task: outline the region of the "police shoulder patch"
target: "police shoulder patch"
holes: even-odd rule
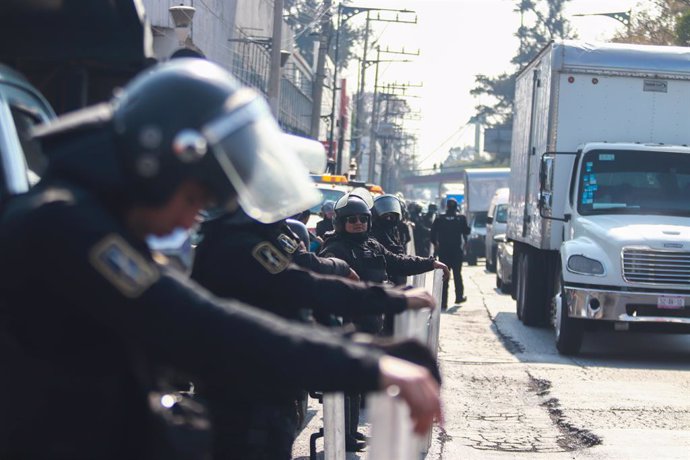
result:
[[[293,254],[297,250],[298,246],[297,242],[284,233],[282,233],[277,236],[277,241],[280,247],[288,254]]]
[[[288,258],[269,242],[263,241],[255,246],[252,250],[252,255],[269,273],[274,274],[280,273],[287,268],[290,262]]]
[[[114,234],[109,234],[91,248],[89,257],[91,263],[96,270],[125,296],[131,298],[138,297],[159,278],[159,273],[154,264],[148,261],[125,241],[121,236]]]

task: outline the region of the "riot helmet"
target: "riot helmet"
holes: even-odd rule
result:
[[[350,192],[339,199],[335,205],[335,216],[333,220],[334,226],[336,233],[345,233],[345,223],[348,218],[354,216],[366,216],[367,220],[367,233],[371,228],[371,214],[370,207],[366,201],[359,196]]]
[[[379,218],[385,214],[392,214],[396,216],[396,221],[399,221],[402,217],[402,210],[401,203],[398,197],[394,195],[389,194],[385,194],[378,197],[374,200],[374,204],[373,208],[375,217]]]
[[[323,218],[326,219],[332,219],[332,218],[334,214],[335,202],[331,200],[327,200],[325,201],[324,201],[321,207],[321,213]]]
[[[310,246],[310,239],[308,230],[306,225],[299,220],[291,219],[286,219],[285,222],[289,228],[300,241],[304,244],[306,249],[308,250]]]
[[[202,59],[180,58],[150,68],[131,81],[110,103],[76,112],[37,132],[37,136],[44,140],[49,158],[53,149],[56,153],[53,162],[58,170],[128,205],[158,206],[164,204],[185,180],[195,180],[210,189],[220,207],[231,204],[236,197],[247,214],[262,222],[276,221],[315,204],[319,198],[304,167],[295,152],[285,147],[278,127],[265,101],[254,91],[241,86],[228,72],[216,64]]]

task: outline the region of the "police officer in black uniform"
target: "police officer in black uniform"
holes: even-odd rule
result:
[[[218,296],[235,298],[293,320],[306,320],[305,310],[310,307],[321,320],[329,315],[345,316],[355,314],[378,313],[395,314],[410,308],[416,309],[434,306],[430,294],[420,289],[401,291],[378,285],[367,285],[337,277],[319,275],[300,268],[293,263],[293,256],[297,254],[300,242],[283,221],[266,225],[250,218],[241,211],[220,215],[203,223],[200,231],[201,240],[196,249],[192,278]],[[289,458],[296,424],[295,401],[299,395],[293,394],[256,395],[226,393],[224,384],[210,384],[199,391],[213,401],[221,400],[217,407],[233,409],[219,412],[216,435],[218,458],[228,458],[228,452],[243,451],[246,458]]]
[[[388,282],[390,275],[401,275],[405,276],[424,272],[439,268],[444,269],[444,278],[448,277],[448,268],[443,264],[431,258],[425,258],[395,254],[386,249],[380,242],[370,236],[371,216],[370,208],[375,204],[367,192],[358,190],[346,194],[336,202],[334,223],[335,235],[326,240],[320,254],[326,257],[335,257],[345,260],[363,280],[381,283]],[[346,409],[346,446],[354,447],[354,438],[358,437],[357,428],[359,417],[359,397],[355,392],[347,394]],[[374,334],[383,332],[384,323],[382,315],[351,315],[348,319],[354,323],[358,330]]]
[[[165,235],[177,227],[190,228],[199,210],[214,201],[218,206],[232,206],[236,198],[255,213],[273,217],[280,208],[265,205],[276,196],[265,197],[266,178],[290,176],[280,195],[303,208],[311,205],[302,198],[312,190],[305,172],[299,174],[288,152],[280,151],[279,131],[263,99],[244,89],[222,68],[204,60],[180,59],[149,70],[129,84],[115,101],[71,114],[38,131],[50,159],[46,175],[33,190],[8,202],[0,221],[0,360],[4,372],[0,384],[0,458],[139,459],[207,458],[203,449],[181,433],[182,405],[175,395],[164,394],[167,370],[188,375],[195,381],[227,382],[229,391],[238,392],[313,387],[325,390],[368,391],[396,384],[410,405],[419,432],[430,427],[434,417],[440,414],[438,388],[426,369],[352,343],[325,330],[296,325],[234,301],[221,300],[194,283],[155,264],[145,243],[146,235]],[[198,434],[204,425],[198,422],[191,431]],[[280,184],[269,183],[275,192]]]
[[[463,259],[463,244],[466,240],[471,230],[464,215],[458,213],[458,205],[456,199],[450,198],[446,204],[446,212],[435,219],[431,229],[431,239],[435,249],[435,253],[443,263],[450,267],[453,273],[456,297],[455,302],[457,304],[466,301],[461,271]],[[449,282],[446,278],[443,285],[442,309],[448,309],[448,286]]]
[[[331,200],[327,200],[322,203],[321,209],[321,214],[322,220],[316,223],[316,235],[324,240],[326,233],[333,231],[333,226],[332,219],[334,215],[334,210],[335,202]]]

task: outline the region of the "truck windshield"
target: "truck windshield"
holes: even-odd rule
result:
[[[607,151],[598,150],[587,152],[582,160],[578,188],[578,212],[582,215],[609,214],[648,214],[690,216],[690,155],[670,152],[634,151]]]
[[[508,209],[508,205],[506,204],[501,204],[497,206],[495,214],[495,222],[500,223],[507,223]]]

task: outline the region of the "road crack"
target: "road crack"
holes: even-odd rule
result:
[[[579,428],[568,422],[560,406],[560,401],[556,398],[550,398],[541,404],[548,412],[549,416],[562,435],[557,441],[558,445],[566,451],[573,451],[598,445],[602,443],[602,439],[598,436],[587,429]],[[529,385],[531,390],[538,396],[544,398],[549,395],[552,385],[550,381],[543,379],[539,379],[527,372],[527,374],[530,380]]]

